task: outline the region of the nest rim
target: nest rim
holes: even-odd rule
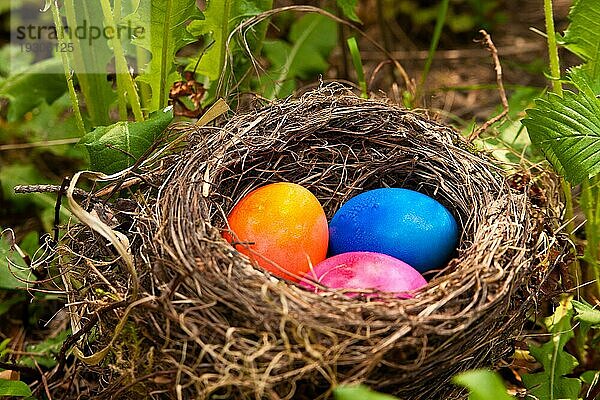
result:
[[[214,363],[202,373],[185,370],[202,383],[189,383],[197,395],[234,389],[251,398],[274,395],[284,399],[294,395],[297,385],[312,381],[322,386],[361,381],[380,389],[412,398],[459,391],[444,386],[449,374],[506,355],[506,337],[511,337],[536,297],[535,289],[550,269],[537,267],[557,262],[550,255],[555,233],[549,228],[558,204],[551,198],[544,207],[534,208],[528,195],[528,184],[515,190],[506,171],[492,158],[479,152],[452,129],[382,100],[363,100],[339,85],[327,85],[295,99],[287,99],[230,119],[215,127],[183,126],[190,139],[182,151],[162,157],[148,169],[161,172],[155,188],[147,189],[147,198],[135,218],[135,231],[139,237],[137,261],[148,268],[139,281],[145,295],[161,292],[168,303],[159,319],[180,325],[172,337],[182,337]],[[370,301],[368,296],[351,298],[337,291],[313,293],[259,270],[220,236],[229,210],[250,190],[275,180],[299,183],[315,194],[324,207],[329,220],[337,207],[355,194],[378,185],[402,182],[409,188],[422,189],[450,209],[461,228],[458,254],[446,267],[429,276],[428,284],[408,300],[382,295],[378,301]],[[240,354],[260,354],[268,359],[249,368]],[[416,396],[410,392],[433,376],[440,381]],[[458,352],[472,341],[477,344],[466,352],[478,360],[468,361]],[[365,172],[348,167],[362,160],[372,168]],[[413,347],[418,348],[405,359],[392,361],[400,352]],[[200,329],[212,325],[219,333],[210,339]],[[245,381],[243,377],[260,376],[258,388]],[[477,328],[473,338],[466,334],[477,323],[488,324]],[[189,300],[191,311],[178,306],[177,301]],[[302,348],[307,360],[292,357]],[[491,342],[499,349],[496,355],[486,348]],[[460,363],[440,373],[434,369]],[[400,377],[392,378],[389,371],[400,371]],[[145,320],[143,309],[134,320]],[[412,171],[403,177],[391,172]],[[297,170],[303,171],[299,179],[292,179]],[[165,328],[158,328],[160,336],[167,336]],[[387,177],[372,178],[385,170]],[[286,360],[272,365],[277,356]],[[211,354],[212,346],[223,354]],[[344,140],[354,137],[352,146]],[[103,322],[114,327],[115,320]],[[247,331],[256,326],[258,334]],[[459,171],[456,179],[448,174]],[[293,383],[281,382],[284,376]]]

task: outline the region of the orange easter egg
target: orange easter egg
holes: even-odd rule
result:
[[[289,272],[302,278],[312,267],[325,259],[328,247],[328,225],[325,213],[317,198],[305,188],[297,184],[281,182],[267,185],[254,190],[239,201],[228,215],[228,222],[230,230],[223,233],[223,237],[235,246],[237,250],[253,259],[263,268],[280,277],[296,282],[300,279],[287,273]]]

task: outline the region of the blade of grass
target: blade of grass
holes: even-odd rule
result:
[[[119,119],[123,121],[127,121],[127,100],[124,90],[117,90],[118,101]],[[115,22],[121,20],[121,0],[114,0],[113,14]],[[124,76],[119,73],[116,76],[117,84],[117,88],[119,89],[123,88],[126,84],[124,81]]]
[[[361,89],[361,97],[366,98],[368,97],[366,80],[365,78],[364,69],[360,53],[357,42],[355,37],[351,37],[347,39],[347,43],[352,59],[354,67],[356,72],[359,85]]]
[[[439,42],[448,11],[449,4],[449,0],[443,0],[440,4],[433,36],[431,41],[427,59],[425,64],[417,90],[415,94],[415,99],[418,100],[422,94],[424,85],[427,79]]]
[[[61,57],[65,73],[69,95],[71,100],[74,115],[77,127],[81,136],[85,135],[86,132],[80,109],[77,95],[75,91],[73,80],[73,76],[69,58],[67,52],[61,52]],[[64,27],[60,16],[58,2],[55,0],[52,4],[52,13],[56,29],[57,29],[57,35],[59,43],[62,47],[64,44]]]
[[[111,40],[115,57],[115,60],[117,76],[121,75],[121,83],[125,86],[122,88],[118,88],[117,91],[124,90],[126,92],[136,121],[143,121],[144,117],[141,108],[139,96],[132,77],[128,70],[127,63],[119,36],[114,34]],[[113,32],[117,32],[113,11],[109,0],[101,0],[101,4],[106,26],[111,28]],[[123,101],[121,96],[119,96],[120,101]],[[123,107],[120,104],[120,109]]]
[[[587,241],[585,249],[584,259],[591,270],[591,274],[596,283],[596,288],[600,294],[600,267],[598,262],[599,258],[599,230],[598,211],[600,208],[600,203],[598,185],[600,180],[597,176],[589,180],[584,180],[581,187],[582,191],[580,205],[586,217],[585,231]]]

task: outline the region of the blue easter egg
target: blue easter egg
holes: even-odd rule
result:
[[[401,260],[422,272],[443,267],[454,251],[458,241],[458,229],[456,221],[450,212],[436,200],[422,193],[402,188],[381,188],[362,193],[350,199],[335,213],[329,225],[330,241],[330,254],[335,255],[348,252],[366,251],[386,254]]]

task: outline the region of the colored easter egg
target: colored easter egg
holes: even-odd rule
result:
[[[388,255],[370,252],[351,252],[340,254],[326,259],[314,267],[305,277],[326,287],[334,289],[348,289],[375,290],[383,292],[397,293],[396,297],[403,298],[414,297],[409,293],[428,284],[420,273],[406,263]],[[319,291],[316,287],[306,281],[302,281],[301,285],[312,291]],[[346,294],[352,297],[357,296],[358,292],[347,292]]]
[[[235,245],[236,249],[257,262],[259,266],[282,278],[295,281],[299,279],[286,272],[302,277],[311,267],[326,259],[328,244],[328,227],[325,213],[317,198],[307,189],[297,184],[281,182],[267,185],[254,190],[239,201],[228,215],[228,223],[230,230],[223,233],[224,238]]]
[[[458,226],[452,214],[440,203],[427,195],[411,190],[399,188],[381,188],[362,193],[352,198],[340,207],[333,217],[329,225],[330,237],[330,253],[334,255],[348,252],[365,251],[387,254],[403,261],[422,272],[443,267],[454,251],[458,241]]]

